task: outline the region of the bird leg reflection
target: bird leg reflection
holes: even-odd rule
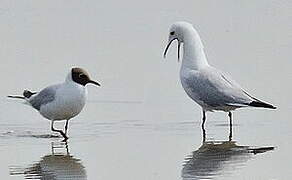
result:
[[[51,151],[52,155],[55,155],[56,154],[55,150],[60,149],[66,149],[66,155],[70,155],[69,150],[68,143],[66,142],[57,143],[56,146],[54,142],[51,142]]]

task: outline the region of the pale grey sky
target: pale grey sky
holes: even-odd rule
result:
[[[258,1],[248,2],[222,1],[218,2],[210,1],[145,1],[125,1],[121,3],[106,0],[98,1],[38,1],[34,0],[22,1],[14,1],[8,0],[1,3],[0,18],[0,32],[2,36],[0,46],[1,72],[10,76],[1,76],[1,81],[8,81],[7,86],[0,89],[1,94],[6,94],[10,92],[18,92],[18,88],[31,88],[36,89],[57,81],[62,81],[71,66],[82,66],[103,83],[104,95],[109,97],[144,100],[140,93],[144,91],[143,96],[156,94],[156,91],[172,84],[176,86],[178,82],[178,74],[179,66],[176,62],[175,55],[176,51],[171,51],[166,62],[162,57],[162,52],[166,44],[168,29],[171,23],[180,20],[186,20],[194,24],[200,33],[207,52],[209,62],[221,69],[230,73],[235,79],[252,92],[264,93],[261,96],[269,98],[270,94],[291,90],[291,86],[277,80],[289,75],[292,36],[291,13],[291,1]],[[275,81],[273,90],[264,85],[271,82],[271,78]],[[249,72],[247,77],[242,75],[247,71]],[[269,100],[278,101],[274,97]],[[165,83],[160,81],[173,81]],[[281,87],[286,86],[286,90]]]

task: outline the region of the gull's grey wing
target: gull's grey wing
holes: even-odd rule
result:
[[[209,106],[213,107],[228,106],[245,106],[251,102],[252,98],[247,94],[242,89],[237,83],[230,78],[225,75],[220,71],[212,67],[209,67],[205,69],[200,71],[194,71],[187,75],[188,77],[184,78],[185,83],[188,89],[186,90],[189,96],[195,100],[201,101]]]
[[[38,110],[40,110],[41,106],[47,104],[51,102],[55,99],[56,89],[57,89],[57,85],[52,85],[54,86],[50,86],[44,89],[35,95],[32,96],[28,101],[31,105],[33,107]]]

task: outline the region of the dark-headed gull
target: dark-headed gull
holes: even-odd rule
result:
[[[58,84],[49,86],[37,93],[26,90],[23,92],[23,96],[7,96],[11,98],[16,98],[25,99],[26,103],[30,105],[35,109],[39,111],[41,115],[47,119],[51,120],[51,130],[59,133],[63,136],[65,141],[68,139],[67,132],[69,120],[79,114],[83,108],[85,104],[87,95],[87,91],[86,84],[91,83],[100,86],[100,84],[90,79],[88,73],[84,69],[75,67],[71,69],[66,78],[65,82]],[[65,128],[65,132],[58,130],[54,128],[54,121],[66,120]]]

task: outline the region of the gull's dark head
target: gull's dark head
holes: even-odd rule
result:
[[[190,30],[188,29],[193,29],[193,27],[190,23],[184,22],[177,22],[173,24],[172,24],[169,31],[168,43],[163,54],[165,59],[168,50],[171,44],[174,40],[177,40],[178,48],[178,61],[180,58],[180,44],[184,42],[184,38],[185,34]]]
[[[81,68],[75,67],[74,69],[73,67],[71,71],[72,79],[74,82],[84,86],[89,83],[94,84],[98,86],[99,86],[101,85],[97,82],[90,79],[89,75],[85,70]]]

